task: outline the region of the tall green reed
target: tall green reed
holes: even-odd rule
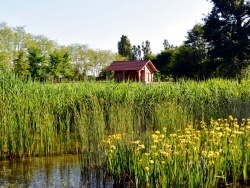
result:
[[[159,83],[143,85],[139,83],[90,83],[92,82],[58,84],[48,83],[43,84],[30,81],[24,82],[10,74],[0,75],[0,120],[0,158],[9,157],[36,156],[69,153],[81,153],[87,164],[94,164],[99,165],[103,162],[101,153],[102,153],[101,141],[105,135],[119,133],[131,133],[131,139],[135,139],[139,138],[148,131],[161,129],[167,126],[169,133],[178,130],[182,130],[189,124],[195,124],[196,121],[204,120],[209,121],[211,117],[217,118],[222,117],[226,117],[230,114],[238,118],[248,117],[250,113],[248,106],[250,106],[250,92],[248,88],[249,80],[244,81],[239,85],[236,81],[216,80],[209,80],[205,82],[195,82],[191,81],[176,83]]]

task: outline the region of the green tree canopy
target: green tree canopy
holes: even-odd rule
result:
[[[147,59],[151,59],[150,58],[152,54],[151,47],[150,48],[150,43],[147,39],[144,44],[144,42],[142,42],[143,59],[145,60]]]
[[[160,72],[163,78],[164,77],[165,77],[170,74],[170,72],[169,67],[172,60],[173,54],[175,50],[173,49],[167,49],[161,52],[162,53],[157,54],[155,60],[153,62],[155,66]]]
[[[70,53],[66,50],[62,48],[63,49],[57,49],[53,51],[50,55],[49,64],[49,71],[50,75],[52,75],[55,80],[58,80],[60,77],[64,77],[68,78],[72,76],[73,76],[73,64],[71,64],[70,59]]]
[[[141,60],[141,47],[142,46],[138,45],[139,46],[133,45],[132,50],[132,58],[130,59],[135,60]]]
[[[250,2],[246,0],[211,0],[214,6],[213,5],[212,11],[208,14],[204,20],[205,21],[204,30],[204,37],[209,44],[208,54],[215,71],[219,72],[220,75],[227,77],[241,77],[243,71],[249,66],[250,48]]]
[[[119,42],[118,43],[118,54],[126,58],[128,59],[126,60],[130,60],[132,57],[132,47],[130,41],[127,36],[123,35],[122,36]]]
[[[196,58],[196,51],[191,47],[187,45],[183,45],[175,49],[171,58],[170,71],[170,72],[176,81],[177,78],[185,77],[188,78],[198,79],[199,77],[199,71],[201,70],[200,66],[197,62]]]
[[[44,55],[43,54],[41,49],[37,47],[32,47],[28,49],[28,56],[29,66],[29,70],[31,77],[33,80],[38,79],[40,79],[42,74],[42,69],[46,59]]]
[[[26,78],[28,77],[29,73],[29,62],[27,58],[26,59],[26,54],[24,50],[20,50],[17,56],[17,60],[16,58],[13,63],[14,63],[14,70],[15,74],[21,78],[25,79]]]

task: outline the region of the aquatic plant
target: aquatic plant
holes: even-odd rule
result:
[[[210,123],[200,122],[200,129],[196,129],[193,125],[188,125],[185,129],[176,131],[171,133],[167,132],[167,127],[159,131],[150,131],[143,139],[131,141],[131,137],[127,135],[129,133],[109,135],[102,142],[105,147],[105,152],[107,163],[107,169],[113,174],[116,181],[122,181],[124,172],[130,179],[128,180],[138,187],[208,187],[227,186],[231,184],[235,188],[239,183],[243,185],[249,180],[250,154],[250,119],[243,119],[240,124],[235,117],[229,116],[228,118],[215,120],[211,119]]]

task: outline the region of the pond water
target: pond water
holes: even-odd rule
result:
[[[79,161],[78,156],[74,155],[63,155],[65,156],[47,157],[40,157],[28,159],[5,161],[0,161],[0,188],[5,187],[16,188],[16,187],[20,188],[35,187],[33,188],[48,187],[59,188],[63,187],[78,188],[104,188],[104,173],[99,171],[98,172],[94,171],[87,173],[83,173],[81,170]],[[105,182],[105,187],[113,187],[112,181],[108,181],[110,182]]]

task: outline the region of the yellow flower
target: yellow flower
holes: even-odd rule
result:
[[[231,129],[228,127],[227,126],[224,130],[227,132],[231,132]]]
[[[153,140],[157,140],[158,139],[158,135],[154,134],[151,135],[151,136]]]
[[[159,143],[159,140],[157,139],[152,141],[155,143]]]
[[[239,125],[236,123],[234,123],[234,127],[235,129],[239,129]]]
[[[135,140],[137,141],[132,141],[133,144],[139,144],[140,142],[140,140]]]
[[[177,134],[173,133],[174,134],[170,134],[170,137],[174,137],[173,138],[177,137]]]
[[[233,116],[231,115],[229,115],[228,119],[231,120],[233,120]]]
[[[217,130],[215,131],[220,131],[221,128],[219,127],[214,128]]]
[[[138,145],[138,146],[140,149],[144,149],[145,148],[144,144],[140,144],[142,145]]]
[[[168,157],[169,155],[166,151],[160,150],[159,151],[163,156]]]
[[[115,150],[117,148],[113,145],[111,145],[110,148],[111,150]]]
[[[220,125],[219,124],[218,122],[214,122],[214,126],[216,127]]]
[[[154,164],[154,161],[153,160],[149,160],[149,164],[152,164],[150,165]]]
[[[115,151],[111,149],[110,148],[109,153],[113,153]]]
[[[156,130],[158,131],[155,131],[155,134],[160,135],[160,131]]]
[[[108,138],[106,142],[106,143],[110,145],[111,144],[111,140]]]
[[[147,173],[149,171],[149,167],[147,166],[144,168]]]
[[[235,134],[242,135],[245,133],[241,131],[235,131]]]
[[[113,136],[114,140],[121,140],[121,134],[114,134]]]
[[[167,128],[165,126],[163,129],[163,132],[167,133],[165,132],[167,132]]]

